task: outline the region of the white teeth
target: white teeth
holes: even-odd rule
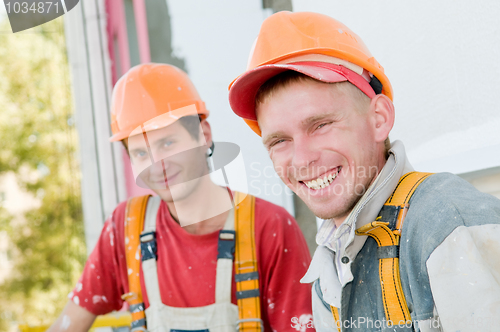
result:
[[[337,173],[331,174],[323,178],[319,178],[308,182],[304,182],[308,188],[314,189],[316,190],[324,188],[330,185],[337,176],[338,175],[338,171],[337,169]]]

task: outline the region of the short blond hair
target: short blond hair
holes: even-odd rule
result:
[[[337,90],[337,91],[349,94],[356,100],[360,111],[362,111],[364,107],[370,103],[370,98],[354,85],[349,82],[328,83],[317,80],[306,75],[295,71],[290,70],[279,74],[271,78],[262,85],[257,92],[255,100],[256,108],[262,104],[266,103],[276,93],[286,87],[294,83],[311,81],[320,83],[329,84]]]

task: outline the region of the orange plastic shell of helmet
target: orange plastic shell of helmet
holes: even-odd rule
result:
[[[285,62],[289,59],[304,55],[315,54],[327,55],[348,61],[365,69],[376,77],[383,84],[382,93],[393,100],[393,91],[389,80],[385,74],[383,68],[371,54],[361,38],[342,23],[326,15],[309,12],[299,12],[295,13],[282,11],[268,17],[263,23],[250,55],[247,68],[247,72],[260,66]],[[244,119],[245,121],[256,133],[260,134],[260,130],[256,121]],[[230,84],[229,89],[237,79]]]
[[[132,132],[147,122],[149,128],[159,129],[168,126],[182,116],[193,115],[192,108],[186,106],[195,105],[196,113],[206,118],[209,114],[195,87],[185,72],[172,65],[149,63],[135,66],[119,79],[114,88],[113,92],[111,110],[111,122],[112,136],[109,141],[118,141],[128,137]],[[174,111],[175,116],[167,117],[159,115]]]
[[[309,12],[299,12],[295,13],[282,11],[271,16],[264,21],[250,56],[247,68],[249,70],[267,64],[277,63],[286,59],[307,54],[323,54],[346,60],[365,69],[377,77],[383,85],[382,93],[386,95],[392,100],[392,87],[381,66],[371,54],[361,38],[342,23],[326,15]]]

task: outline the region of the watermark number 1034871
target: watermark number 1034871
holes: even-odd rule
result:
[[[72,9],[78,4],[79,0],[4,0],[5,7],[12,30],[14,33],[29,29],[50,21],[63,15]]]
[[[9,15],[11,12],[18,13],[25,13],[25,14],[29,12],[42,14],[45,13],[50,13],[51,9],[57,13],[59,13],[59,3],[55,1],[55,3],[48,1],[45,2],[41,1],[37,3],[33,2],[31,4],[25,1],[24,2],[10,1],[5,3],[6,10]]]

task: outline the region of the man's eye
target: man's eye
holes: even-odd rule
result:
[[[174,142],[175,141],[166,141],[163,143],[163,147],[167,147],[171,146]]]
[[[320,129],[329,124],[330,123],[323,123],[319,125],[318,125],[316,129],[316,130]]]
[[[148,154],[144,151],[139,151],[135,152],[135,157],[138,158],[142,158],[146,156]]]
[[[275,141],[272,143],[271,143],[270,147],[274,147],[276,145],[285,141],[285,139],[280,139],[276,141]]]

